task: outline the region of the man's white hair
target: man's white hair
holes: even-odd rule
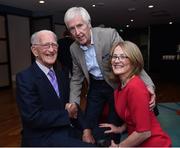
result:
[[[89,25],[91,26],[91,19],[89,14],[85,8],[81,7],[73,7],[69,9],[68,9],[65,14],[64,19],[64,21],[68,29],[68,25],[67,22],[72,19],[76,16],[81,16],[84,21]]]
[[[40,42],[39,34],[47,32],[47,33],[51,33],[54,37],[54,38],[57,42],[57,37],[55,33],[49,30],[41,30],[39,31],[38,31],[33,34],[32,34],[31,39],[31,43],[32,45],[35,44],[41,43]]]

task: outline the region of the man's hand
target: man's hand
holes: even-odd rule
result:
[[[149,106],[151,111],[154,109],[156,102],[155,103],[156,99],[156,96],[154,91],[153,88],[147,86],[147,88],[151,96],[151,100],[149,102]]]
[[[90,129],[85,129],[83,132],[82,140],[85,142],[94,144],[95,142],[95,140],[92,134]]]
[[[78,112],[78,108],[76,104],[74,103],[66,103],[65,108],[68,112],[70,118],[72,118],[76,119],[77,117]]]

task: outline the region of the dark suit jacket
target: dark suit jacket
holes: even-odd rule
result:
[[[57,95],[50,82],[42,70],[38,67],[36,63],[35,63],[24,71],[17,74],[16,78],[17,96],[17,101],[20,111],[22,122],[23,129],[22,132],[22,145],[25,146],[70,146],[66,141],[67,141],[74,146],[73,142],[78,143],[68,138],[68,131],[71,127],[70,124],[70,120],[68,116],[68,112],[65,109],[65,103],[69,101],[69,79],[64,76],[63,72],[56,72],[57,80],[58,80],[59,90],[61,95],[60,99]]]

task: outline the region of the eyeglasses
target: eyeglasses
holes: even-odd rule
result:
[[[119,56],[117,55],[113,55],[112,54],[111,59],[115,61],[116,59],[124,61],[122,60],[124,60],[128,58],[129,57],[123,54],[120,55]]]
[[[57,49],[58,48],[58,44],[54,43],[46,43],[44,44],[34,44],[32,45],[39,46],[40,46],[44,49],[48,49],[52,46],[53,49]]]

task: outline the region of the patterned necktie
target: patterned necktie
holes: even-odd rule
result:
[[[54,91],[55,90],[57,95],[60,96],[59,90],[58,87],[57,80],[55,74],[55,73],[51,68],[48,73],[48,74],[50,77],[50,81],[53,87],[54,87]]]

